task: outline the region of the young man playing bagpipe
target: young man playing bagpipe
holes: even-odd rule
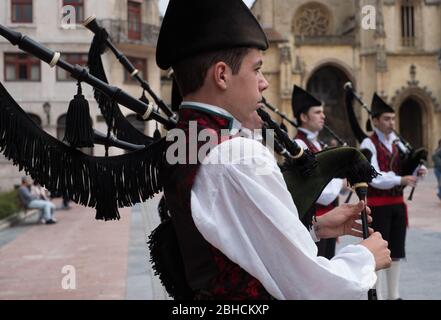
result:
[[[296,142],[305,149],[309,149],[314,153],[318,153],[326,147],[324,143],[318,139],[318,135],[325,125],[325,117],[323,103],[303,89],[297,86],[294,86],[292,97],[292,105],[293,113],[297,121],[298,127],[297,133],[295,137]],[[345,183],[344,179],[334,178],[329,183],[324,189],[316,203],[314,215],[318,217],[323,215],[330,211],[338,205],[338,196],[344,187]],[[318,255],[331,259],[335,254],[336,238],[331,238],[327,239],[322,239],[317,243],[318,249]]]
[[[373,222],[371,226],[375,231],[379,231],[388,242],[392,260],[391,268],[378,272],[377,290],[378,298],[383,300],[381,282],[382,274],[386,271],[388,286],[388,299],[393,300],[400,299],[399,288],[400,260],[405,258],[405,242],[407,223],[407,208],[403,196],[403,190],[405,186],[415,187],[418,179],[416,175],[407,175],[401,176],[402,164],[400,158],[399,149],[405,147],[394,132],[395,120],[395,110],[387,104],[375,93],[372,101],[371,110],[374,132],[371,136],[363,140],[360,147],[367,149],[372,153],[371,161],[372,165],[381,175],[373,179],[368,190],[368,203],[372,211]],[[419,170],[418,175],[425,175],[427,170],[423,165]]]
[[[260,106],[262,95],[268,84],[261,71],[263,62],[262,51],[268,48],[266,36],[255,18],[241,0],[208,1],[204,0],[170,0],[158,38],[157,65],[164,70],[172,67],[182,96],[177,127],[185,133],[189,159],[201,150],[201,143],[191,152],[191,127],[196,122],[198,132],[204,130],[218,138],[206,157],[194,163],[169,164],[164,184],[164,192],[185,269],[186,281],[197,299],[363,299],[376,280],[375,271],[389,266],[390,260],[387,244],[377,232],[359,244],[345,247],[331,260],[317,256],[317,248],[313,239],[335,237],[345,234],[361,235],[361,227],[356,221],[365,205],[362,201],[357,204],[338,207],[318,220],[313,229],[307,230],[299,220],[296,208],[273,154],[259,141],[238,136],[242,121],[247,123]]]

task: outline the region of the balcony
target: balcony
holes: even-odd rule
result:
[[[156,47],[160,27],[155,25],[147,24],[142,23],[137,26],[137,31],[129,29],[129,22],[126,20],[104,19],[99,21],[100,25],[104,27],[108,32],[113,43],[118,44],[123,44],[141,46]]]

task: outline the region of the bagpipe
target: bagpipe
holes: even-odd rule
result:
[[[331,149],[326,149],[313,155],[309,150],[303,150],[294,140],[289,138],[288,134],[261,108],[257,111],[264,122],[264,126],[274,130],[276,138],[288,155],[284,155],[285,162],[281,168],[285,181],[298,210],[299,216],[302,219],[307,212],[311,209],[328,183],[334,178],[346,178],[351,186],[372,181],[377,174],[368,161],[361,152],[354,148],[345,146]],[[293,161],[294,155],[296,155],[299,149],[311,159],[306,164]],[[306,226],[310,225],[313,221],[307,221]],[[264,105],[270,105],[264,100]]]
[[[66,139],[65,143],[53,137],[37,126],[9,94],[4,87],[0,84],[0,151],[16,165],[49,190],[66,194],[69,198],[80,205],[96,208],[96,219],[111,220],[120,218],[118,208],[130,206],[149,199],[162,190],[163,166],[165,161],[166,139],[137,138],[129,142],[118,138],[124,135],[124,120],[119,125],[116,117],[118,104],[130,109],[146,121],[151,119],[160,123],[167,129],[175,128],[177,122],[175,114],[163,105],[161,101],[138,75],[130,61],[114,48],[103,30],[97,26],[95,19],[88,19],[87,26],[97,32],[94,38],[95,46],[91,52],[100,55],[103,51],[103,44],[110,47],[119,60],[141,84],[142,88],[151,94],[159,107],[156,111],[155,106],[147,101],[133,97],[119,88],[107,83],[102,65],[95,69],[100,77],[95,76],[83,66],[69,64],[61,58],[61,54],[50,49],[22,34],[0,25],[0,35],[24,51],[33,55],[53,67],[57,66],[70,73],[78,82],[77,104],[83,104],[80,83],[87,83],[95,89],[95,97],[101,107],[108,107],[101,110],[109,126],[117,128],[121,135],[114,137],[109,130],[106,135],[94,130],[85,130],[94,143],[116,146],[131,151],[123,155],[99,157],[86,155],[78,149],[78,139]],[[365,157],[356,148],[344,147],[326,150],[314,155],[298,146],[262,108],[257,111],[265,123],[265,128],[274,130],[277,143],[286,160],[283,172],[286,183],[296,205],[301,218],[314,203],[332,178],[347,178],[351,185],[370,182],[377,174]],[[159,113],[160,108],[166,115]]]
[[[162,184],[160,180],[160,167],[164,160],[165,139],[154,141],[150,138],[146,138],[144,143],[133,144],[116,138],[112,140],[109,131],[106,137],[91,128],[87,130],[88,139],[109,146],[111,144],[137,151],[117,156],[100,157],[88,156],[76,148],[81,146],[74,143],[79,139],[62,142],[48,134],[36,125],[9,94],[4,87],[0,85],[0,151],[18,167],[52,192],[61,192],[80,205],[96,208],[96,219],[111,220],[120,218],[118,208],[130,206],[149,199],[162,190]],[[21,49],[48,63],[52,67],[57,66],[67,71],[80,82],[88,83],[113,103],[122,105],[133,111],[145,120],[153,119],[162,124],[167,128],[173,128],[176,124],[176,120],[166,117],[154,110],[154,106],[133,97],[119,88],[112,86],[90,74],[85,67],[77,65],[73,66],[61,58],[61,54],[50,49],[22,34],[0,25],[0,35]],[[69,109],[79,105],[84,105],[84,100],[79,89],[76,102],[69,105]],[[90,122],[90,115],[86,117]]]
[[[277,108],[268,103],[264,97],[263,99],[263,103],[266,107],[279,116],[284,120],[291,124],[294,128],[298,128],[299,126],[295,120],[290,119],[282,112]],[[324,124],[323,129],[327,131],[340,145],[341,146],[348,146],[347,142],[345,141],[332,130],[328,125]],[[360,151],[365,157],[368,161],[370,161],[372,156],[371,152],[367,149],[361,149]],[[349,203],[353,193],[352,189],[345,200],[345,203]],[[325,147],[327,147],[326,144]]]
[[[264,134],[272,135],[271,128],[276,134],[273,138],[274,148],[277,153],[285,157],[285,163],[284,168],[296,168],[302,177],[307,177],[316,166],[317,162],[315,156],[311,154],[308,150],[303,150],[295,142],[291,140],[283,129],[279,126],[262,110],[257,110],[264,122],[263,130]],[[176,83],[173,78],[172,93],[172,111],[150,90],[147,83],[139,77],[138,73],[129,60],[113,46],[105,29],[100,26],[93,15],[84,21],[83,25],[94,33],[95,35],[90,52],[103,52],[102,46],[108,46],[116,57],[127,71],[139,82],[142,88],[147,90],[157,103],[159,102],[166,114],[176,120],[176,115],[174,112],[182,99],[179,93]],[[89,65],[92,73],[94,73],[102,78],[105,72],[93,67],[94,63],[90,63],[97,60],[96,54],[89,54]],[[303,194],[298,194],[301,188],[297,188],[292,194],[296,204],[310,198]],[[343,145],[347,145],[330,128],[326,129]],[[315,201],[309,199],[305,204],[304,208],[310,208]],[[299,209],[299,216],[302,216],[308,211],[301,206]],[[262,101],[268,108],[272,108],[263,97]],[[313,198],[320,196],[313,194]],[[93,47],[102,48],[98,50]]]
[[[415,148],[407,141],[394,129],[393,132],[397,138],[394,142],[399,152],[398,153],[401,163],[401,172],[398,174],[402,176],[409,175],[413,175],[427,160],[428,151],[423,148]],[[372,116],[372,112],[366,104],[353,88],[351,81],[344,84],[345,94],[345,100],[346,108],[351,128],[358,142],[361,143],[364,139],[368,137],[359,124],[356,117],[353,106],[353,100],[355,99],[366,112],[368,113],[369,117],[366,128],[371,130],[370,119]],[[413,187],[407,200],[412,200],[415,187]]]
[[[35,134],[38,129],[29,121],[25,121],[29,130],[23,129],[18,135],[16,126],[25,127],[19,121],[26,114],[22,111],[15,114],[8,112],[2,112],[2,138],[0,142],[3,153],[22,169],[50,190],[64,190],[72,200],[83,205],[96,207],[98,219],[112,219],[119,218],[117,207],[128,206],[151,197],[162,188],[157,170],[165,150],[159,151],[164,144],[164,138],[138,150],[124,155],[109,157],[94,157],[88,156],[64,143],[53,145],[57,139],[44,135],[45,139],[40,138],[41,132],[37,132],[38,141],[32,141],[33,147],[27,149],[30,130]],[[304,214],[313,204],[329,181],[335,177],[346,177],[351,184],[363,181],[370,182],[376,172],[356,149],[346,147],[327,151],[314,155],[298,146],[261,108],[259,114],[265,122],[268,128],[274,129],[277,139],[286,151],[288,161],[284,175],[287,181],[300,215]],[[88,84],[115,103],[122,105],[135,112],[144,120],[154,119],[168,129],[175,128],[177,118],[165,116],[154,110],[153,104],[148,104],[90,74],[86,68],[78,65],[73,66],[61,58],[61,54],[50,49],[22,34],[0,25],[0,34],[14,45],[38,58],[53,67],[57,66],[67,71],[77,80]],[[2,111],[21,109],[3,87]],[[92,29],[97,30],[95,19],[90,19],[88,25]],[[25,153],[13,147],[21,144],[25,145]],[[36,146],[46,139],[51,143],[42,144],[40,149]],[[128,59],[120,59],[129,68],[131,64],[127,63]],[[12,120],[18,126],[5,125]],[[134,178],[136,171],[143,173]],[[132,163],[130,157],[138,156]],[[59,165],[66,161],[69,165]],[[48,152],[41,152],[41,148]],[[130,178],[126,176],[130,171]],[[112,42],[107,40],[106,45]],[[108,200],[114,197],[113,201]]]

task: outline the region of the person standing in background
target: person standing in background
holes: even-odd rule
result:
[[[434,171],[437,181],[437,195],[440,200],[441,200],[441,138],[438,142],[438,146],[432,156],[432,159],[434,163]]]

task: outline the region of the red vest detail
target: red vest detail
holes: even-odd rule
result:
[[[377,153],[377,159],[380,170],[384,172],[392,171],[399,175],[401,170],[401,166],[398,148],[394,144],[392,148],[392,153],[381,143],[376,133],[373,133],[370,138],[374,145],[376,149]],[[371,206],[380,205],[381,202],[382,205],[391,204],[396,204],[398,200],[396,199],[401,199],[401,203],[405,202],[402,198],[403,194],[403,190],[401,186],[397,186],[393,188],[386,190],[382,190],[369,186],[368,193],[368,205]],[[385,198],[382,200],[378,200],[378,198]]]
[[[297,130],[297,135],[296,133],[295,139],[298,139],[303,141],[311,152],[316,153],[320,152],[314,144],[308,139],[307,140],[307,135],[302,131],[301,130]],[[325,147],[319,142],[322,148]]]
[[[186,277],[191,288],[196,291],[203,290],[205,298],[220,299],[270,299],[271,297],[259,281],[229,259],[221,252],[206,241],[197,229],[191,216],[191,190],[200,164],[198,160],[196,164],[177,164],[169,166],[167,177],[164,183],[164,193],[166,201],[176,233],[185,267]],[[221,130],[230,128],[232,119],[209,111],[205,111],[191,106],[184,106],[179,112],[179,119],[177,127],[185,132],[187,145],[189,151],[189,121],[197,121],[197,133],[204,129],[212,129],[218,136],[218,143],[224,140],[221,136]],[[197,152],[205,142],[197,142]]]

